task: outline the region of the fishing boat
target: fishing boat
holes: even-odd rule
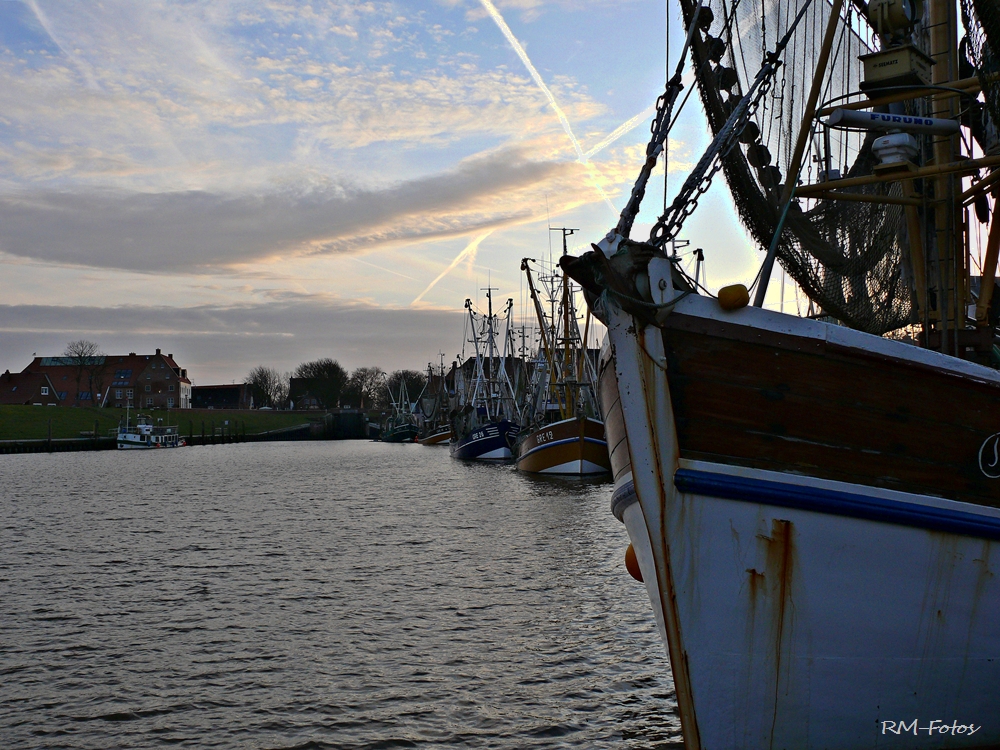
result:
[[[448,445],[452,435],[450,426],[446,425],[444,426],[437,426],[434,430],[430,431],[424,436],[419,438],[418,442],[423,445]]]
[[[518,361],[512,355],[510,318],[514,300],[509,299],[502,314],[505,322],[502,348],[498,342],[501,316],[493,312],[491,287],[486,287],[487,311],[483,313],[476,310],[470,299],[465,302],[467,312],[465,341],[473,345],[476,355],[463,363],[475,372],[464,390],[462,403],[450,412],[451,437],[449,444],[451,454],[454,458],[477,460],[511,460],[519,426],[514,419],[516,412],[516,393],[509,369]]]
[[[631,568],[643,581],[669,654],[686,748],[980,748],[1000,746],[1000,536],[1000,373],[997,369],[995,281],[1000,235],[993,190],[999,184],[1000,148],[994,123],[1000,122],[1000,5],[990,0],[961,0],[962,45],[956,3],[945,0],[798,0],[782,3],[679,0],[688,35],[675,75],[658,103],[646,161],[618,225],[587,254],[562,261],[608,330],[599,368],[599,389],[615,481],[612,509],[629,531]],[[711,296],[686,275],[666,250],[715,174],[722,171],[745,227],[765,254],[756,285],[733,285]],[[687,53],[713,140],[645,241],[630,238],[634,217],[676,112]],[[812,301],[815,320],[764,309],[764,298],[775,258]],[[988,226],[984,254],[972,252]],[[978,264],[981,281],[968,278]]]
[[[119,425],[116,438],[117,442],[117,448],[121,450],[174,448],[186,445],[185,441],[179,436],[179,426],[165,425],[154,423],[152,416],[137,414],[135,424],[131,424],[127,409],[124,423]]]
[[[532,274],[529,259],[523,259],[522,266],[538,322],[541,344],[533,371],[533,382],[529,391],[531,399],[521,420],[526,426],[519,436],[516,448],[518,470],[533,473],[576,475],[602,474],[610,471],[610,460],[596,397],[596,370],[586,345],[589,336],[591,316],[588,309],[582,337],[578,326],[574,287],[565,273],[540,275],[538,279],[547,293],[549,313],[546,313]],[[567,255],[566,238],[576,230],[560,227],[563,241],[563,256]]]
[[[451,426],[447,417],[450,403],[448,386],[444,366],[444,354],[439,352],[440,363],[437,374],[429,363],[427,369],[427,382],[421,396],[418,400],[422,425],[421,424],[418,442],[422,445],[436,445],[447,446],[451,438]]]
[[[386,386],[390,396],[391,410],[384,422],[379,436],[382,442],[397,443],[411,443],[417,440],[419,431],[417,421],[413,411],[413,406],[409,398],[405,378],[400,377],[398,392],[394,392]]]

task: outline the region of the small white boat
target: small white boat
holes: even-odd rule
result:
[[[174,448],[186,445],[185,441],[179,436],[179,426],[165,426],[158,424],[154,424],[152,418],[147,415],[137,415],[136,425],[131,425],[127,416],[124,425],[119,426],[117,434],[117,449],[143,449]]]

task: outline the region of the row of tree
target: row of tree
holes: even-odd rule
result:
[[[275,368],[262,365],[253,368],[244,381],[250,389],[256,407],[287,408],[290,402],[292,378],[299,380],[302,392],[315,399],[321,408],[359,408],[367,410],[385,410],[390,409],[393,399],[398,399],[401,384],[405,382],[410,401],[416,400],[427,381],[425,375],[413,370],[398,370],[388,374],[379,367],[359,367],[350,373],[334,359],[325,358],[302,363],[292,372],[281,373]]]

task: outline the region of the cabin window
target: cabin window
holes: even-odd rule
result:
[[[41,395],[48,395],[49,391],[48,387],[42,385],[41,390]]]

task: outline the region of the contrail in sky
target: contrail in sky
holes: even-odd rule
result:
[[[467,257],[474,256],[481,242],[491,235],[494,230],[491,229],[473,239],[455,258],[447,268],[443,271],[411,302],[411,306],[416,304],[443,278],[463,261]]]
[[[577,154],[577,160],[594,171],[580,145],[565,114],[556,101],[553,95],[528,57],[524,49],[512,32],[499,12],[490,0],[480,0],[481,4],[489,14],[508,41],[527,69],[532,78],[545,95],[557,116],[564,130],[571,141]],[[617,210],[604,191],[596,178],[592,183],[612,211],[617,214]]]
[[[43,29],[52,41],[68,59],[76,65],[79,71],[86,81],[89,88],[99,90],[100,88],[89,66],[75,54],[71,52],[59,41],[49,20],[38,5],[36,0],[25,0],[26,4],[33,13]]]
[[[377,269],[381,271],[396,275],[410,280],[417,281],[415,278],[375,264],[361,259],[355,256],[345,256],[357,262]]]
[[[655,105],[652,105],[628,120],[613,131],[601,141],[586,152],[584,156],[589,159],[633,129],[641,122],[648,120],[652,114],[656,111]]]

